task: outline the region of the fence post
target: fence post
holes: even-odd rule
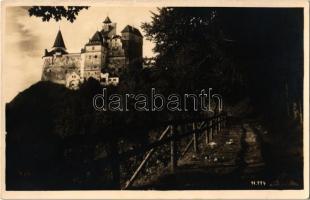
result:
[[[197,138],[197,134],[196,129],[197,129],[197,125],[194,121],[192,124],[193,135],[193,139],[194,153],[197,154],[198,150]]]
[[[171,156],[170,157],[171,161],[170,159],[171,165],[171,172],[174,172],[177,166],[177,154],[175,141],[174,137],[170,142],[170,152]],[[174,136],[175,134],[175,130],[176,130],[174,126],[171,125],[170,128],[170,136]]]
[[[218,132],[222,131],[221,130],[221,115],[219,115],[218,118]]]
[[[211,126],[213,126],[212,122],[212,118],[209,123],[210,129],[210,141],[212,141],[213,137],[213,127]]]
[[[151,156],[154,153],[155,149],[156,148],[152,148],[146,155],[143,160],[140,164],[138,168],[137,168],[132,176],[126,183],[125,187],[122,189],[126,189],[131,186],[134,181]],[[169,135],[170,127],[171,126],[167,126],[166,128],[161,134],[157,141],[159,141],[163,139],[168,133]]]
[[[205,140],[206,146],[209,142],[209,134],[208,136],[209,132],[208,128],[209,124],[207,122],[207,128],[205,130]]]
[[[218,131],[218,122],[217,124],[218,120],[217,122],[217,117],[214,117],[213,121],[214,119],[214,135],[217,135]]]

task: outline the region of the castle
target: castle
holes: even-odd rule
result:
[[[81,83],[91,77],[99,81],[104,85],[117,85],[119,81],[119,76],[125,68],[142,68],[143,60],[142,55],[143,37],[139,30],[132,26],[128,25],[121,31],[121,35],[118,35],[116,31],[116,23],[112,23],[109,17],[107,17],[103,22],[103,26],[101,31],[96,31],[89,41],[85,44],[80,53],[68,53],[60,30],[59,30],[52,48],[49,52],[46,48],[43,58],[44,60],[42,76],[42,80],[47,81],[51,81],[57,83],[62,84],[71,89],[77,89]]]

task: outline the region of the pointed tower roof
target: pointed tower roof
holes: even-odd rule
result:
[[[93,42],[102,42],[102,37],[99,31],[96,31],[96,32],[92,37],[90,41]]]
[[[107,24],[112,23],[112,22],[108,16],[107,16],[103,22],[103,23]]]
[[[100,32],[98,31],[96,31],[96,32],[89,41],[88,45],[89,44],[98,44],[102,45],[103,43],[103,38]]]
[[[56,37],[53,47],[58,47],[66,49],[64,41],[62,35],[61,31],[59,30]]]

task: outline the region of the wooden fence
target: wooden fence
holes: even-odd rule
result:
[[[177,167],[177,163],[188,151],[192,146],[195,154],[198,150],[198,137],[204,135],[205,137],[204,141],[207,145],[213,139],[213,135],[219,133],[224,126],[225,128],[227,121],[227,114],[223,112],[215,116],[203,119],[185,121],[174,123],[165,127],[158,140],[145,147],[133,150],[124,153],[119,157],[124,159],[142,152],[146,152],[144,158],[131,177],[126,183],[122,189],[128,189],[134,182],[143,168],[149,160],[154,152],[155,152],[157,147],[170,143],[170,169],[172,173]],[[175,141],[182,140],[180,139],[192,135],[191,139],[184,149],[185,150],[178,149],[179,147]],[[184,133],[177,133],[177,127],[185,124],[191,124],[192,130],[188,132]],[[177,154],[177,150],[181,151],[180,155]],[[119,180],[115,180],[119,182]]]

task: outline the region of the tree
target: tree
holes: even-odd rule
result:
[[[90,8],[87,6],[66,6],[68,7],[62,6],[34,6],[28,9],[29,15],[30,16],[35,16],[43,19],[41,20],[43,21],[47,21],[47,23],[50,19],[54,19],[56,21],[58,21],[64,18],[72,23],[76,20],[76,18],[81,10]]]
[[[218,9],[214,8],[178,8],[162,8],[158,9],[158,14],[152,12],[152,21],[149,23],[143,23],[142,28],[145,30],[147,39],[152,41],[156,44],[153,50],[157,53],[156,60],[156,66],[162,70],[163,77],[171,81],[169,86],[175,90],[186,91],[196,91],[208,87],[219,89],[222,94],[229,95],[235,94],[235,88],[241,88],[242,80],[240,69],[233,64],[231,56],[227,52],[231,47],[231,43],[223,32],[219,18]]]

